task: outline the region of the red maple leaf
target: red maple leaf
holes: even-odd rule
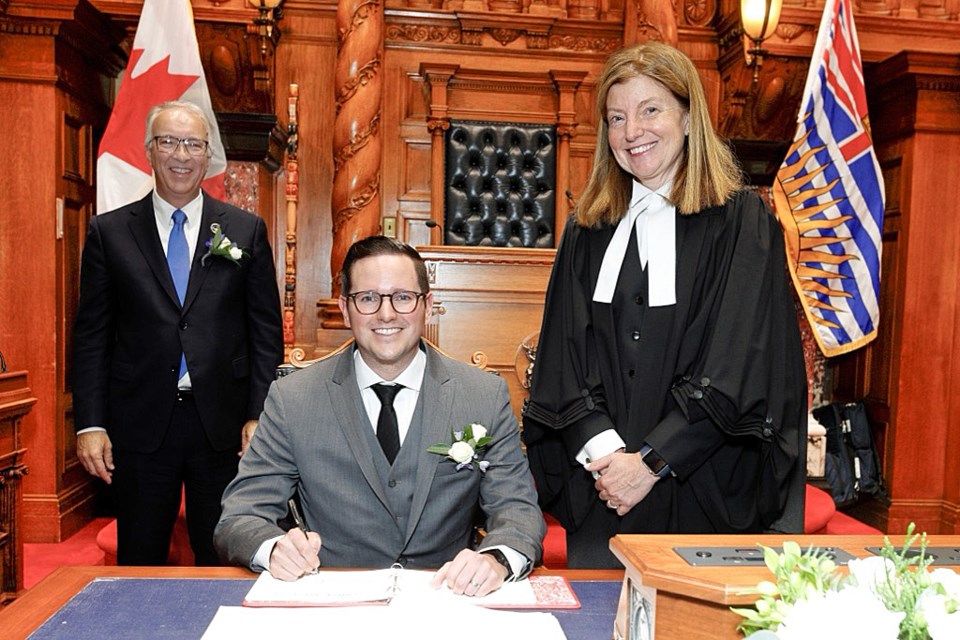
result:
[[[132,53],[112,114],[100,145],[98,156],[108,152],[147,174],[152,173],[144,148],[146,125],[145,120],[150,108],[159,103],[180,98],[199,76],[174,74],[169,71],[169,55],[135,78],[130,75],[145,51],[136,48]]]

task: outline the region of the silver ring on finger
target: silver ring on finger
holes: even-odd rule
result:
[[[607,501],[607,504],[608,508],[615,510],[620,506],[615,504],[614,505],[613,501]]]

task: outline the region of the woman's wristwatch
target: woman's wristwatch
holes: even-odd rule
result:
[[[640,451],[641,459],[644,464],[652,474],[662,478],[670,474],[671,469],[668,463],[648,444],[644,444]]]

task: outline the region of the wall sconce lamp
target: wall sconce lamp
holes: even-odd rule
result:
[[[740,6],[741,20],[745,37],[744,44],[746,64],[753,67],[753,81],[756,82],[763,59],[768,52],[762,48],[762,43],[774,33],[779,22],[782,5],[782,0],[740,0]]]
[[[283,0],[248,0],[251,5],[259,11],[259,16],[253,19],[253,23],[257,27],[261,42],[261,54],[265,57],[267,53],[267,48],[268,41],[272,38],[273,28],[276,24],[276,20],[275,11]]]

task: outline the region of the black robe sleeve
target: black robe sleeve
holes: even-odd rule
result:
[[[691,422],[706,416],[730,439],[749,438],[760,442],[761,470],[757,494],[757,509],[766,528],[802,533],[805,472],[806,414],[806,376],[793,296],[788,286],[783,235],[779,224],[756,194],[741,192],[732,202],[734,215],[729,216],[729,244],[720,259],[723,268],[717,269],[712,301],[702,309],[704,330],[702,336],[686,335],[679,362],[691,362],[672,389],[676,402]],[[695,319],[690,326],[701,324]]]

